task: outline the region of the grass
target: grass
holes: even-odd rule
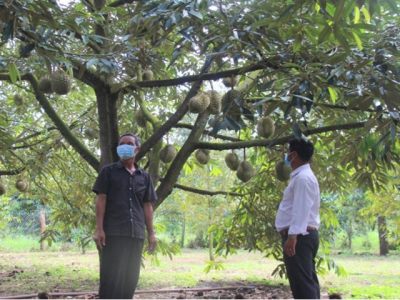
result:
[[[43,292],[83,292],[96,291],[98,287],[98,256],[96,251],[91,250],[83,254],[79,251],[59,252],[36,252],[0,253],[0,272],[9,273],[14,270],[19,270],[23,271],[12,276],[0,277],[0,297]],[[162,257],[158,266],[152,265],[150,261],[145,261],[145,267],[142,272],[138,290],[167,288],[209,287],[233,285],[280,285],[285,287],[289,284],[286,280],[272,277],[271,274],[278,262],[272,259],[263,258],[262,254],[240,251],[237,255],[228,257],[224,262],[225,270],[211,272],[207,274],[203,272],[208,255],[207,250],[193,250],[183,249],[181,255],[176,256],[172,259]],[[331,273],[320,279],[323,294],[326,299],[327,293],[338,292],[342,294],[344,298],[366,299],[371,298],[400,298],[400,256],[380,257],[376,255],[355,255],[345,254],[332,256],[340,265],[344,266],[348,274],[348,277],[338,277]]]

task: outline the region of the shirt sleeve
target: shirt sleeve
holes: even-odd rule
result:
[[[100,171],[98,176],[96,180],[92,189],[92,191],[96,193],[97,194],[101,193],[102,194],[108,194],[108,190],[110,179],[108,168],[104,167],[100,170]]]
[[[143,202],[152,202],[157,200],[158,198],[156,194],[152,180],[149,174],[147,174],[147,188],[143,198]]]
[[[291,225],[289,229],[289,234],[298,235],[296,234],[308,235],[307,228],[309,217],[313,203],[313,199],[312,195],[316,192],[313,191],[314,186],[310,181],[304,178],[297,178],[295,184],[293,194],[294,198],[292,210],[292,221]]]

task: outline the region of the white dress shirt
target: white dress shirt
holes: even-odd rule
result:
[[[289,228],[288,234],[299,235],[297,234],[308,235],[307,226],[314,227],[318,229],[320,224],[319,210],[320,204],[320,194],[318,181],[312,171],[309,164],[304,164],[293,171],[290,175],[290,182],[285,191],[277,213],[275,224],[277,231],[281,231],[285,229]]]

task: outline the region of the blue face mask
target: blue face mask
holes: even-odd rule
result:
[[[118,156],[122,159],[129,159],[135,156],[135,150],[136,146],[124,144],[117,147],[117,152]]]
[[[288,156],[292,153],[294,152],[290,152],[289,154],[286,154],[284,159],[285,163],[289,166],[291,166],[291,161],[289,161]]]

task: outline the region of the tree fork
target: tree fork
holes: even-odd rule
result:
[[[27,73],[22,77],[28,81],[29,81],[33,89],[37,100],[63,136],[70,144],[81,156],[84,159],[96,170],[97,170],[99,163],[97,159],[75,136],[68,127],[61,119],[51,105],[44,94],[38,89],[38,82],[34,75]]]

